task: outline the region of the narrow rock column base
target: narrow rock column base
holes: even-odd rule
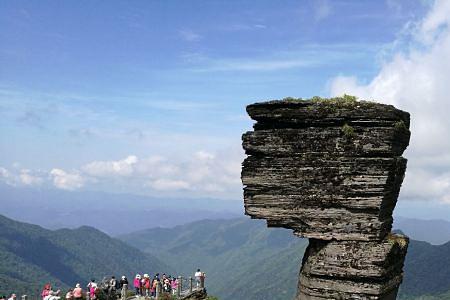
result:
[[[334,241],[326,241],[311,239],[303,260],[299,281],[297,300],[322,299],[381,299],[385,300],[396,299],[397,292],[403,277],[402,270],[409,240],[404,235],[390,234],[380,242]]]

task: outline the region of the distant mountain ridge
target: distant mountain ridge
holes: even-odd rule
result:
[[[242,299],[251,300],[276,300],[293,299],[296,290],[299,267],[303,253],[307,245],[307,240],[295,237],[290,230],[275,228],[267,228],[264,221],[241,218],[228,220],[209,220],[199,221],[169,229],[155,228],[121,236],[120,239],[149,253],[161,252],[163,257],[167,257],[168,261],[184,272],[200,266],[207,274],[207,286],[211,292],[222,300]],[[450,242],[437,246],[424,242],[411,240],[406,260],[404,281],[401,287],[399,299],[412,300],[450,300]]]
[[[10,218],[39,225],[49,229],[70,228],[76,228],[83,225],[88,225],[101,230],[113,236],[143,229],[160,226],[169,227],[207,218],[234,218],[242,215],[242,207],[241,202],[213,199],[160,198],[126,194],[118,194],[90,191],[79,192],[32,188],[16,188],[0,183],[0,213]]]
[[[407,235],[415,240],[428,242],[434,245],[440,245],[450,241],[450,222],[445,220],[425,220],[412,218],[398,217],[394,217],[394,228],[399,229]]]
[[[7,294],[14,292],[21,294],[38,295],[44,283],[51,282],[56,288],[66,288],[77,283],[86,284],[90,278],[102,279],[103,276],[120,275],[132,276],[137,272],[145,273],[166,272],[174,272],[172,269],[153,255],[144,253],[116,239],[112,238],[95,228],[84,226],[77,229],[62,229],[54,231],[48,230],[39,226],[15,221],[0,215],[0,294]]]

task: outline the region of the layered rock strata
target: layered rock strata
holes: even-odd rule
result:
[[[368,102],[360,102],[349,96],[341,98],[327,99],[271,101],[249,105],[246,110],[255,122],[254,131],[243,134],[243,146],[248,156],[243,163],[242,176],[245,210],[252,218],[266,219],[269,226],[291,228],[297,236],[310,238],[310,245],[305,255],[300,276],[298,299],[394,299],[402,277],[402,268],[408,242],[406,237],[391,235],[392,216],[406,168],[406,159],[400,157],[409,143],[409,114],[391,106]]]
[[[326,241],[310,239],[310,243],[305,254],[300,275],[297,299],[395,299],[397,289],[402,280],[402,268],[409,240],[406,236],[390,234],[381,241],[360,242],[350,241]]]

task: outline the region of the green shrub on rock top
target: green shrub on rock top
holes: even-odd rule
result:
[[[342,96],[329,98],[325,98],[318,96],[313,96],[312,98],[308,99],[299,98],[293,97],[286,97],[281,100],[286,101],[309,101],[315,103],[331,104],[348,105],[352,105],[358,102],[358,98],[355,96],[345,94]]]

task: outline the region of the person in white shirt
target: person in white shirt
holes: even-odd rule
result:
[[[197,269],[197,271],[195,273],[196,282],[197,288],[200,286],[201,278],[203,274],[200,269]]]
[[[7,300],[16,300],[16,294],[12,293],[14,294],[11,294],[10,298]]]
[[[60,292],[60,290],[55,291],[51,290],[50,290],[48,295],[46,297],[45,296],[43,300],[60,300],[61,297],[59,296]]]

